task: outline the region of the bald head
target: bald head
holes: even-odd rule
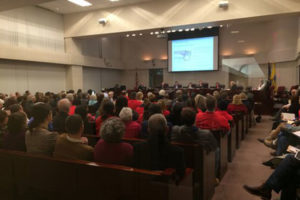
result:
[[[70,105],[71,107],[71,103],[67,98],[63,98],[65,99],[62,99],[59,101],[57,107],[58,105],[58,109],[60,112],[64,112],[68,113],[69,111]]]
[[[167,124],[166,118],[161,114],[155,114],[151,116],[148,121],[148,130],[150,134],[157,134],[166,133],[168,129]]]

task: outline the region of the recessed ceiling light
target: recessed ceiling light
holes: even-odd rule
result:
[[[154,33],[155,32],[150,32],[150,35],[153,35]]]
[[[195,28],[192,28],[189,30],[194,31],[195,31]]]
[[[173,33],[177,31],[176,30],[172,30]]]
[[[160,32],[163,34],[165,34],[165,31]]]
[[[111,2],[118,2],[120,0],[108,0]]]
[[[177,30],[180,32],[181,32],[184,30],[182,29]]]
[[[245,43],[245,40],[239,40],[236,42],[241,43]]]
[[[160,33],[157,31],[154,33],[157,35]]]
[[[188,28],[184,30],[187,31],[187,32],[191,30]]]
[[[213,27],[211,26],[207,26],[208,29],[211,29]]]
[[[82,7],[87,7],[93,5],[91,3],[85,0],[67,0],[72,3],[73,3]]]
[[[133,37],[137,36],[135,35],[137,34],[132,34]]]
[[[128,35],[127,33],[126,37],[130,37],[129,33]]]
[[[224,25],[220,25],[221,29],[223,26]]]
[[[235,31],[231,31],[231,34],[238,34],[240,32],[237,30],[233,30]]]
[[[171,33],[171,30],[168,30],[167,33]]]
[[[139,36],[143,36],[143,33],[139,33]]]

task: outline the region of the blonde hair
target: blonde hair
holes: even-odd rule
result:
[[[239,95],[234,95],[233,98],[232,104],[236,105],[240,105],[243,104],[242,101],[241,96]]]
[[[139,100],[143,100],[143,93],[141,92],[137,92],[136,95],[136,99]]]
[[[206,97],[202,95],[198,94],[197,94],[195,98],[195,104],[197,107],[198,108],[202,109],[200,110],[206,109]]]
[[[131,108],[127,107],[123,107],[119,114],[120,119],[125,122],[133,121],[132,120],[133,113]]]
[[[246,100],[247,99],[247,95],[246,94],[242,92],[240,95],[241,99],[242,100]]]

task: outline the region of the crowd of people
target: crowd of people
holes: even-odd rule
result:
[[[263,164],[272,168],[275,170],[267,180],[261,185],[256,187],[252,187],[245,185],[244,188],[250,193],[254,195],[259,196],[263,199],[270,200],[272,195],[272,191],[279,193],[281,190],[281,200],[292,200],[296,199],[297,189],[300,183],[300,157],[296,156],[300,146],[300,138],[292,133],[300,131],[300,120],[299,122],[300,105],[299,90],[292,88],[289,103],[283,106],[274,116],[273,121],[272,129],[266,138],[258,138],[258,141],[264,144],[265,146],[274,150],[271,154],[273,157],[270,161],[263,162]],[[292,119],[286,119],[285,117],[285,113],[292,114]]]
[[[63,92],[56,94],[48,92],[44,94],[39,92],[33,95],[27,90],[22,96],[18,93],[8,95],[0,94],[0,147],[9,150],[22,151],[34,154],[40,154],[57,158],[93,161],[98,162],[131,166],[138,168],[154,170],[162,170],[168,168],[175,168],[180,178],[185,174],[185,162],[183,149],[172,144],[171,141],[200,144],[210,151],[217,151],[218,145],[212,131],[219,130],[229,133],[233,119],[231,114],[238,112],[247,113],[253,111],[253,95],[249,93],[236,94],[231,98],[226,90],[216,90],[211,94],[190,94],[183,90],[176,90],[174,97],[170,98],[168,93],[162,89],[156,93],[142,91],[132,92],[128,95],[126,91],[122,91],[117,95],[113,90],[97,94],[90,89],[86,94],[80,90]],[[289,182],[299,167],[299,161],[289,153],[276,169],[274,173],[264,185],[253,188],[245,185],[246,190],[254,194],[270,200],[270,190],[278,191],[288,187],[290,192],[296,182]],[[270,148],[276,148],[276,155],[287,153],[287,145],[297,145],[296,140],[290,133],[298,129],[299,122],[289,124],[275,117],[273,130],[269,137],[260,140]],[[299,94],[292,91],[291,104],[284,106],[280,112],[294,112],[298,117],[299,103]],[[89,146],[88,139],[84,135],[94,135],[99,136],[99,140],[95,146]],[[134,138],[145,139],[140,143],[132,144],[124,142],[123,138]],[[284,185],[281,181],[286,181]]]

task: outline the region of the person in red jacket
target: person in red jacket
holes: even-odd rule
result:
[[[119,115],[120,119],[123,121],[126,127],[126,128],[124,136],[126,138],[139,138],[139,137],[141,130],[141,125],[135,121],[132,121],[132,118],[133,114],[132,109],[128,107],[123,107]]]
[[[206,105],[207,111],[204,113],[198,113],[196,117],[196,126],[199,128],[203,129],[216,130],[220,130],[229,131],[230,129],[230,127],[227,119],[226,119],[222,116],[219,114],[215,112],[216,104],[216,99],[212,96],[207,96],[206,101]]]
[[[99,117],[98,116],[95,123],[96,127],[96,135],[100,136],[100,131],[102,123],[109,118],[111,118],[114,114],[114,105],[109,99],[104,99],[100,108],[100,113],[101,113]]]
[[[235,95],[234,94],[232,103],[228,105],[227,110],[229,113],[240,112],[246,113],[248,112],[247,108],[243,103],[240,95]]]
[[[136,99],[136,94],[135,92],[131,92],[130,97],[130,99],[128,101],[128,108],[129,106],[132,110],[136,110],[136,108],[140,106],[142,103],[142,101]]]

